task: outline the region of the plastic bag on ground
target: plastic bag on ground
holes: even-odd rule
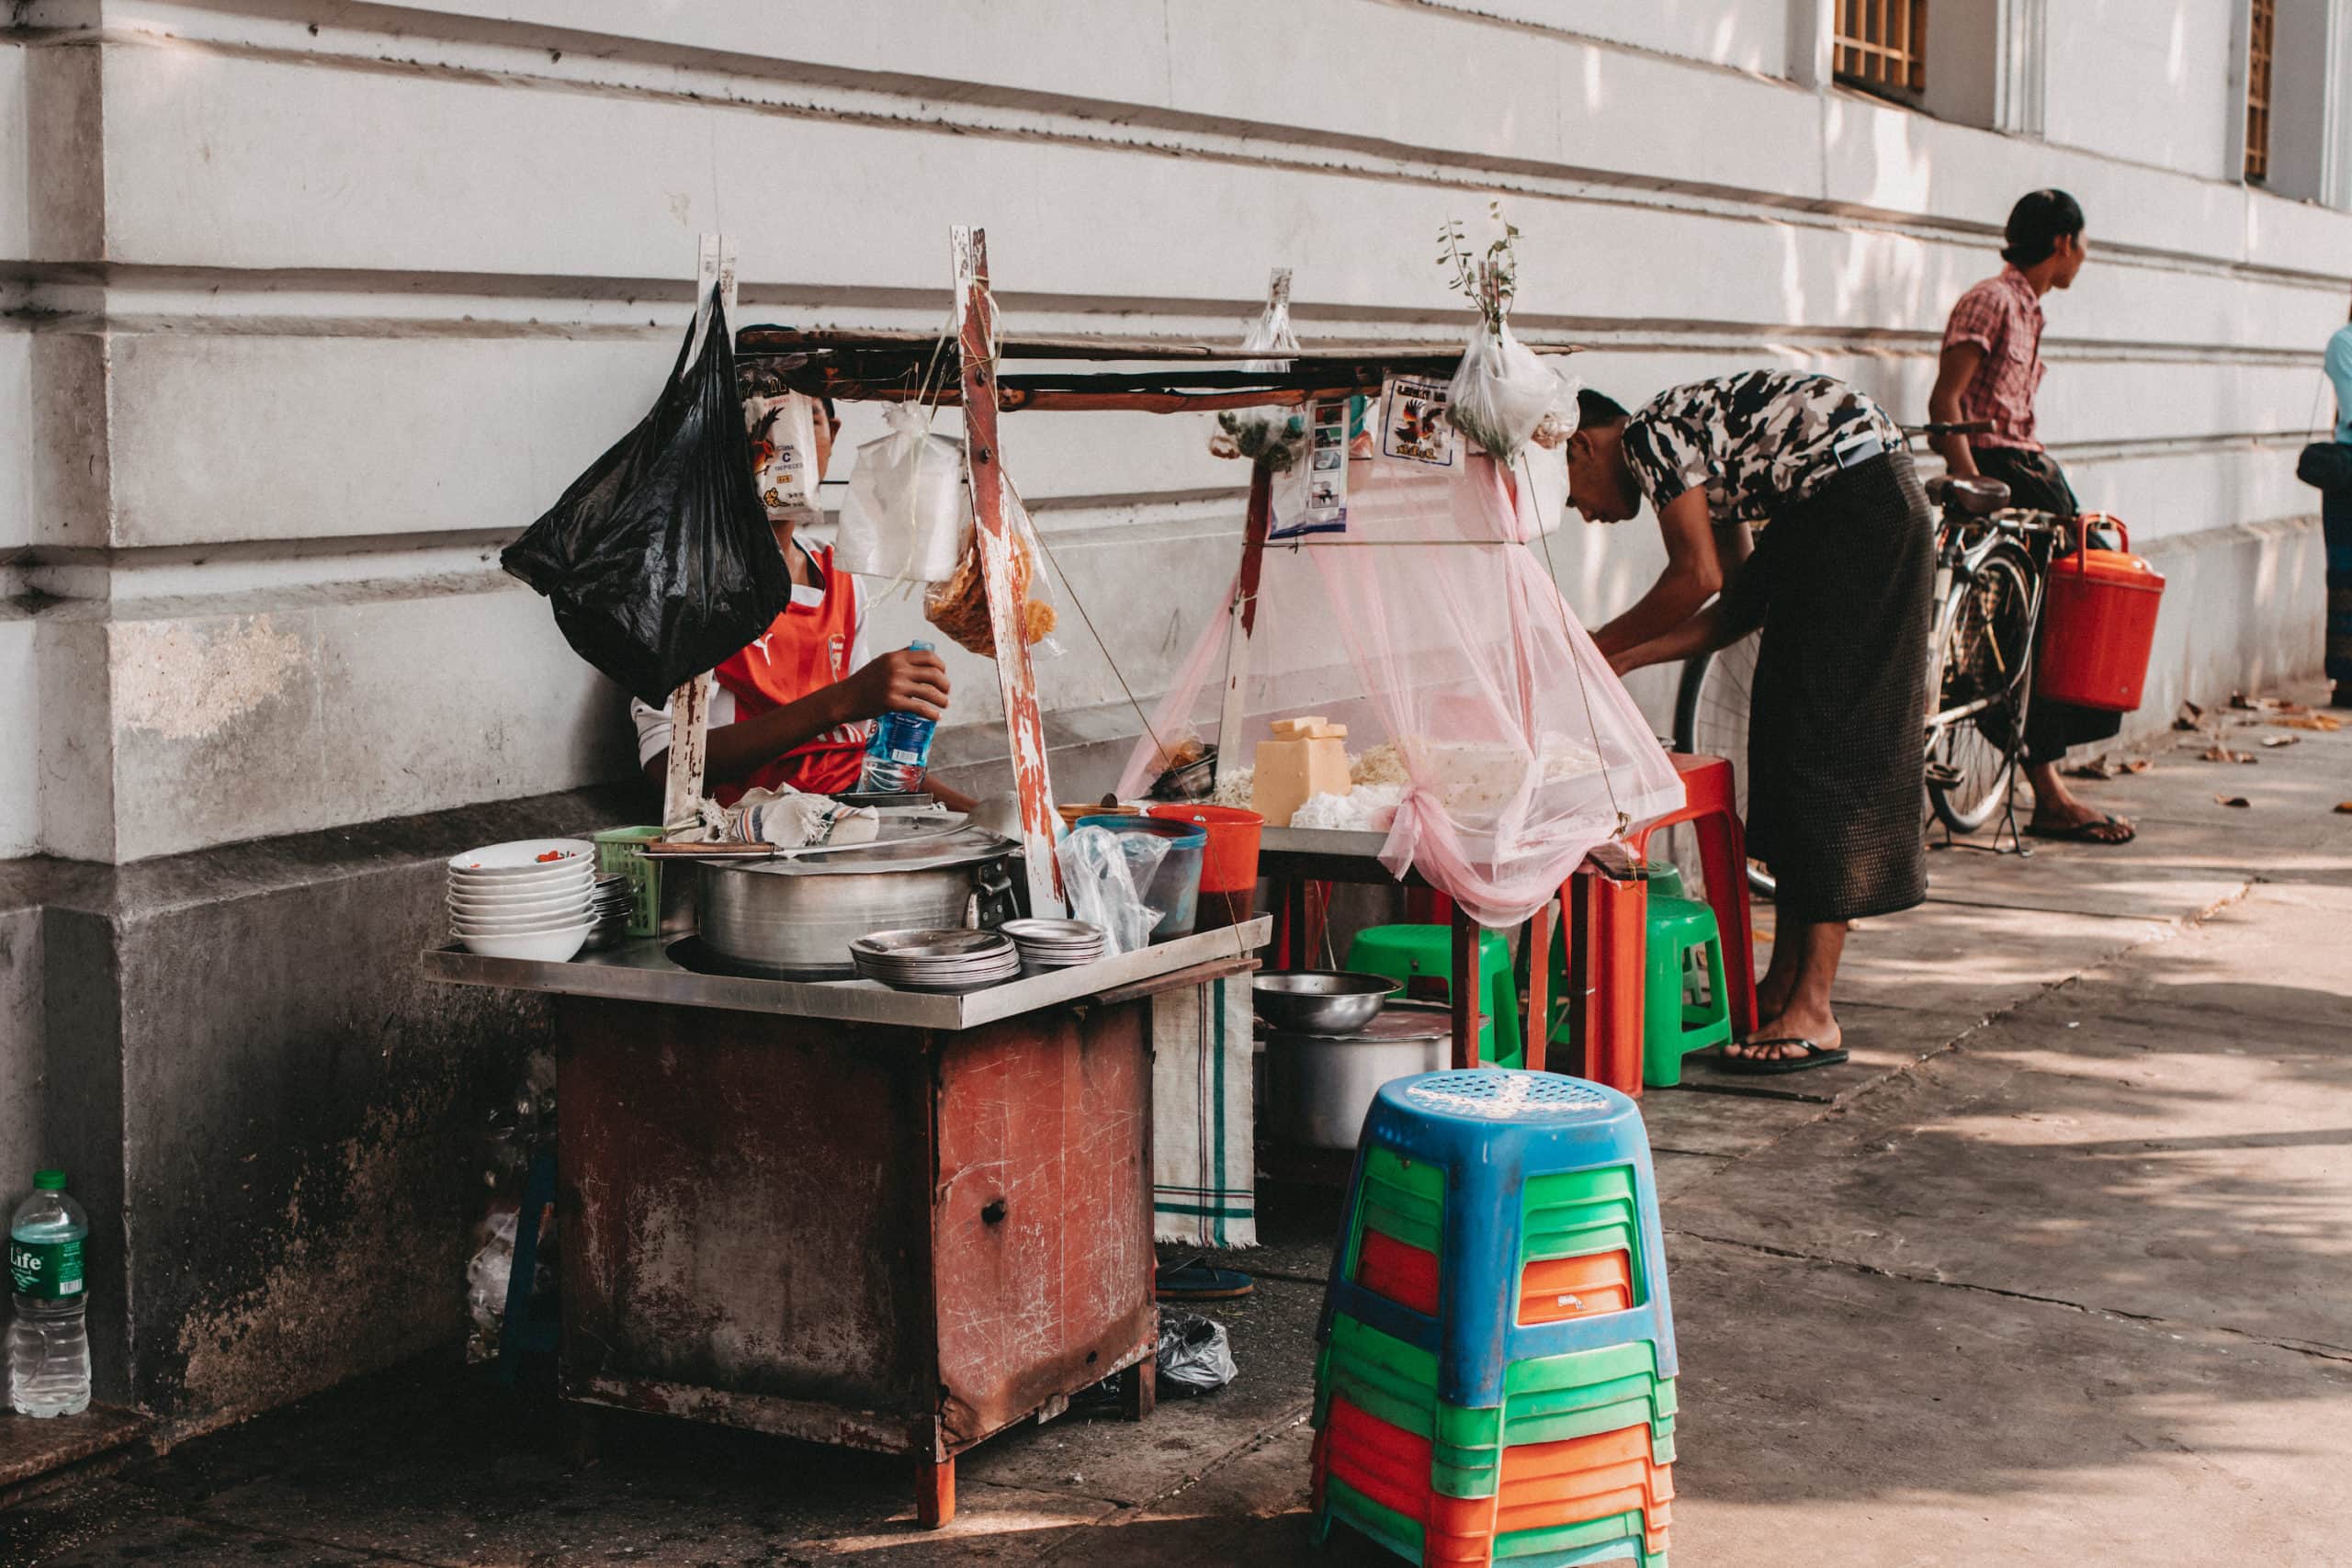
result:
[[[923,409],[903,402],[887,405],[883,413],[890,434],[857,447],[835,545],[836,564],[854,574],[907,581],[937,582],[955,575],[972,516],[961,442],[929,434]]]
[[[1235,1380],[1238,1371],[1231,1353],[1227,1330],[1222,1324],[1194,1314],[1160,1310],[1155,1363],[1161,1394],[1206,1393],[1223,1387]]]
[[[1100,827],[1083,827],[1073,829],[1056,849],[1072,918],[1103,929],[1112,954],[1137,952],[1148,946],[1163,912],[1146,906],[1141,890],[1148,887],[1169,849],[1170,840],[1151,834],[1119,834]]]
[[[729,327],[714,288],[706,342],[688,367],[691,330],[655,404],[640,423],[600,457],[501,558],[502,567],[549,599],[560,631],[576,652],[639,699],[658,709],[680,683],[720,663],[763,634],[789,604],[790,577],[754,485],[752,453],[738,393]]]
[[[1489,455],[1507,463],[1524,446],[1546,415],[1557,410],[1573,411],[1576,403],[1576,385],[1550,368],[1511,333],[1507,321],[1491,327],[1483,319],[1473,332],[1449,389],[1448,416],[1454,427]]]

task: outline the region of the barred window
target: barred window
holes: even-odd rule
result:
[[[1838,0],[1835,39],[1835,73],[1840,81],[1877,93],[1905,95],[1923,91],[1926,85],[1927,0]]]
[[[2268,179],[2272,101],[2272,68],[2276,27],[2277,0],[2251,0],[2248,38],[2246,116],[2244,174],[2248,182],[2262,183]]]

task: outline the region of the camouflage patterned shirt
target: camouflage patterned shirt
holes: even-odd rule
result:
[[[1880,448],[1901,446],[1901,429],[1870,397],[1847,383],[1818,374],[1784,370],[1759,370],[1670,388],[1629,416],[1622,445],[1633,472],[1656,510],[1690,490],[1703,488],[1713,524],[1760,523],[1809,496],[1839,470],[1838,453],[1876,455],[1860,437],[1876,436]]]

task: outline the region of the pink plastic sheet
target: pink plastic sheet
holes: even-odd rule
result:
[[[1229,616],[1214,616],[1151,725],[1163,738],[1189,731],[1220,741],[1222,756],[1246,762],[1272,718],[1310,712],[1350,724],[1350,751],[1393,740],[1409,779],[1380,858],[1399,877],[1411,868],[1489,927],[1518,925],[1556,895],[1590,849],[1682,804],[1682,785],[1649,725],[1564,601],[1530,542],[1540,532],[1529,490],[1488,457],[1470,456],[1454,471],[1365,457],[1351,462],[1347,535],[1266,550],[1241,735],[1224,747],[1214,716],[1222,700]],[[1138,795],[1155,776],[1156,746],[1147,735],[1122,781],[1122,795]]]

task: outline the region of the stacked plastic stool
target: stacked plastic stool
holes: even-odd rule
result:
[[[1556,1568],[1623,1558],[1663,1568],[1670,1515],[1677,1365],[1654,1179],[1639,1111],[1629,1097],[1595,1084],[1550,1074],[1487,1068],[1399,1077],[1379,1089],[1363,1127],[1318,1337],[1312,1511],[1317,1544],[1342,1522],[1414,1563]]]

